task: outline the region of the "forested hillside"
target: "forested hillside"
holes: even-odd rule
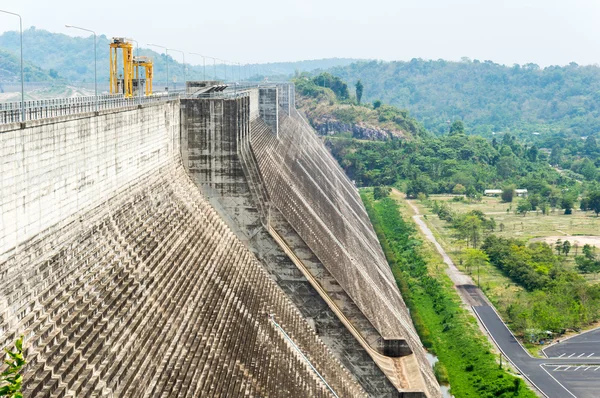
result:
[[[491,61],[464,60],[460,62],[414,60],[407,62],[360,62],[344,67],[330,69],[331,73],[352,84],[361,79],[364,86],[364,98],[369,101],[379,100],[407,109],[431,131],[437,134],[448,132],[449,122],[458,119],[463,121],[469,133],[491,137],[492,133],[510,132],[518,136],[530,138],[541,137],[550,133],[563,133],[574,136],[587,136],[600,131],[600,66],[579,66],[574,63],[563,67],[553,66],[542,68],[534,64],[507,66],[497,64]]]
[[[0,51],[0,82],[20,82],[20,60],[18,55],[1,50]],[[56,77],[49,71],[44,70],[28,62],[25,61],[23,71],[25,81],[51,81]]]
[[[305,74],[295,78],[298,97],[297,104],[316,130],[323,135],[327,146],[350,177],[360,186],[395,186],[412,196],[447,193],[464,194],[473,199],[480,197],[486,189],[505,189],[524,188],[530,191],[532,210],[543,204],[553,208],[572,208],[582,196],[587,197],[600,186],[600,150],[594,135],[583,140],[579,138],[567,138],[557,134],[539,139],[536,145],[509,133],[498,134],[490,138],[469,134],[462,121],[456,120],[450,124],[448,133],[436,136],[430,133],[404,109],[385,104],[378,100],[371,103],[362,102],[362,83],[356,84],[353,91],[347,82],[327,72],[311,77]],[[581,208],[589,209],[584,200],[580,201]],[[539,144],[548,146],[540,149]]]
[[[25,61],[41,68],[55,76],[70,82],[79,81],[92,81],[94,77],[94,67],[93,36],[77,37],[32,28],[24,31],[23,43]],[[241,71],[242,75],[250,75],[254,80],[269,76],[288,77],[296,71],[309,71],[347,65],[358,60],[334,58],[330,59],[248,65],[248,69]],[[102,81],[108,82],[109,74],[109,37],[100,34],[97,38],[98,78]],[[155,87],[163,87],[166,76],[166,57],[144,46],[143,42],[138,54],[151,57],[155,60]],[[218,62],[215,69],[213,59],[207,59],[206,77],[212,79],[215,73],[219,79],[224,79],[227,74],[228,80],[238,79],[240,71],[238,64],[224,66]],[[202,57],[186,54],[187,72],[187,79],[202,79],[204,75],[203,61]],[[20,45],[18,31],[8,31],[0,36],[0,48],[12,54],[18,54]],[[183,81],[183,71],[181,53],[169,54],[170,79],[175,76],[178,82]],[[18,62],[16,71],[13,65],[0,75],[0,81],[7,81],[18,69]],[[31,75],[31,82],[37,75]]]

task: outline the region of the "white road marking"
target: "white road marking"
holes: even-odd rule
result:
[[[579,366],[575,369],[573,370],[576,371],[580,369],[580,368],[584,366]]]
[[[596,353],[593,353],[589,355],[586,357],[588,358],[594,355]]]
[[[563,370],[566,371],[573,366],[568,366]]]
[[[589,366],[585,368],[584,371],[586,371],[592,366]]]
[[[576,354],[574,353],[569,356],[566,358],[570,358]]]
[[[554,371],[559,371],[559,369],[563,367],[562,365],[555,367]]]
[[[565,355],[567,354],[565,353],[562,354],[557,358],[561,358]]]
[[[593,370],[596,371],[599,369],[600,369],[600,366],[598,366],[597,368],[596,366],[596,369]]]
[[[580,354],[577,358],[583,357],[582,356],[586,353],[581,353],[583,354]]]
[[[570,391],[561,383],[549,372],[547,371],[543,365],[540,365],[541,368],[557,383],[568,393],[569,393],[571,397],[578,398]]]

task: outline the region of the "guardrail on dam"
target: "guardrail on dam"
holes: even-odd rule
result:
[[[389,283],[389,269],[380,260],[380,249],[355,190],[294,108],[294,85],[278,84],[207,96],[179,95],[141,103],[123,102],[119,108],[89,109],[85,100],[62,116],[45,117],[20,123],[0,124],[1,159],[0,166],[0,338],[5,348],[19,335],[24,334],[27,363],[24,378],[25,396],[311,396],[440,397],[440,393],[397,289]],[[370,284],[376,299],[372,305],[358,297],[338,267],[342,264],[352,276]],[[336,205],[342,216],[334,226],[323,212],[331,211]],[[378,321],[376,311],[394,320]],[[371,269],[366,262],[376,260]]]

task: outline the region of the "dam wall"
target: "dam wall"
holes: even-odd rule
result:
[[[306,264],[310,264],[323,283],[336,288],[335,298],[345,305],[345,310],[352,312],[365,324],[370,325],[350,299],[344,296],[343,291],[276,209],[269,209],[269,199],[264,190],[250,145],[249,129],[263,129],[273,134],[262,118],[255,118],[250,122],[235,108],[244,109],[245,101],[237,99],[204,99],[182,100],[182,161],[189,175],[221,217],[237,236],[260,261],[272,278],[309,323],[314,331],[328,346],[333,356],[344,365],[369,396],[385,398],[399,396],[397,391],[365,350],[345,327],[265,228],[267,222],[278,225],[280,230],[286,230],[286,239],[296,242],[296,252]],[[236,126],[237,130],[224,128],[226,123]],[[266,94],[273,95],[277,90],[273,87]],[[231,119],[241,118],[240,123],[232,123]],[[378,346],[381,342],[375,337],[372,342]],[[376,331],[372,330],[371,336],[376,336]]]
[[[178,397],[260,396],[369,397],[440,397],[440,392],[356,190],[294,107],[294,87],[290,84],[263,84],[259,87],[206,95],[189,94],[180,99],[157,98],[156,103],[0,126],[2,153],[0,252],[0,342],[8,348],[21,333],[25,337],[26,365],[24,377],[25,396]]]
[[[52,150],[52,156],[67,156],[54,168],[47,162],[27,162],[16,197],[35,191],[33,184],[46,166],[53,171],[51,182],[68,181],[65,202],[78,193],[80,202],[64,208],[59,215],[66,217],[45,228],[51,221],[28,205],[24,207],[28,223],[38,229],[19,230],[17,250],[9,248],[0,264],[0,337],[3,347],[9,347],[20,334],[25,340],[24,396],[38,397],[77,396],[118,397],[219,397],[266,396],[363,397],[367,394],[329,350],[306,319],[209,202],[189,176],[180,158],[179,102],[154,105],[151,109],[135,108],[104,114],[55,119],[13,130],[3,127],[21,142],[29,142],[38,131],[57,138],[60,144],[22,145],[18,157],[40,159],[40,153]],[[224,131],[237,131],[239,108],[249,117],[248,97],[222,104]],[[206,185],[214,194],[237,191],[237,186],[220,178],[222,170],[203,174],[215,183]],[[95,160],[78,160],[83,155],[62,149],[67,144],[93,155]],[[221,148],[226,151],[236,147],[223,136]],[[4,184],[1,193],[5,198],[5,189],[14,190],[10,184]],[[207,117],[220,114],[213,108]]]
[[[279,113],[279,129],[277,137],[266,129],[253,129],[251,133],[251,144],[267,191],[273,206],[278,210],[348,295],[384,340],[382,354],[387,357],[400,357],[404,367],[416,372],[407,378],[411,380],[407,385],[427,392],[429,396],[439,396],[439,389],[409,314],[370,222],[357,190],[344,173],[307,122],[293,109],[290,117],[284,112]],[[365,330],[355,323],[359,334],[366,334]]]
[[[137,179],[142,175],[175,159],[179,153],[179,100],[160,103],[114,110],[101,111],[97,116],[93,113],[65,116],[20,123],[0,125],[0,209],[2,225],[0,229],[0,262],[15,248],[18,242],[24,242],[51,226],[67,222],[76,212],[93,207],[109,199],[121,187]]]

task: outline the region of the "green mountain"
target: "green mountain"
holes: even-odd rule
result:
[[[449,131],[449,121],[462,120],[468,132],[488,136],[495,132],[510,132],[514,134],[539,137],[549,133],[562,133],[569,136],[587,136],[600,130],[600,66],[580,66],[574,63],[564,67],[556,66],[541,68],[534,64],[507,66],[488,61],[466,60],[460,62],[414,60],[407,62],[360,62],[344,67],[331,68],[330,72],[353,85],[360,78],[364,86],[364,99],[368,101],[380,100],[407,109],[431,131],[441,134]]]
[[[85,37],[73,37],[63,34],[54,33],[32,27],[23,32],[24,60],[41,68],[64,80],[71,82],[80,81],[91,82],[94,78],[94,49],[93,36]],[[244,76],[248,70],[257,79],[268,75],[286,79],[296,71],[310,71],[338,66],[346,66],[358,60],[339,58],[307,61],[260,64],[249,65],[247,70],[241,71]],[[98,35],[97,43],[98,80],[107,86],[109,77],[109,38],[104,35]],[[139,55],[149,56],[154,59],[155,71],[155,89],[163,86],[166,79],[166,56],[147,48],[139,48]],[[18,31],[8,31],[0,36],[0,49],[13,54],[18,54],[20,45]],[[183,81],[183,71],[181,55],[177,53],[169,56],[169,63],[170,81],[174,76],[178,82]],[[216,71],[217,78],[224,79],[226,74],[229,81],[232,75],[237,78],[240,72],[239,66],[217,64]],[[188,55],[187,79],[202,79],[204,75],[204,69],[202,65],[189,65],[190,59]],[[214,75],[213,61],[207,58],[206,77],[212,79]],[[6,76],[16,73],[14,67],[6,69]],[[202,57],[194,57],[193,62],[202,64]],[[2,74],[0,80],[6,77]]]
[[[20,58],[16,55],[0,49],[0,82],[20,82]],[[50,72],[28,62],[25,62],[23,70],[24,74],[24,81],[38,81],[36,82],[45,81],[51,81],[55,79]]]

